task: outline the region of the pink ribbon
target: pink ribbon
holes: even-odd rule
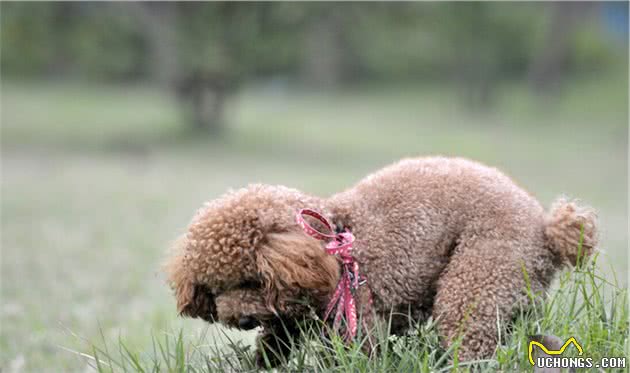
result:
[[[355,240],[354,235],[347,230],[341,233],[336,233],[332,225],[327,219],[317,212],[309,209],[303,209],[297,212],[296,218],[297,222],[307,235],[322,241],[328,241],[325,247],[326,253],[337,256],[341,260],[342,266],[342,274],[338,284],[327,306],[324,317],[324,321],[328,320],[331,313],[336,306],[336,313],[334,319],[333,326],[334,330],[338,330],[340,325],[341,319],[345,316],[347,326],[346,335],[346,342],[352,339],[356,336],[357,330],[357,313],[356,304],[353,293],[366,279],[359,274],[359,266],[355,259],[351,254],[353,244]],[[314,228],[305,221],[304,216],[309,216],[321,222],[327,228],[328,233],[322,232]]]

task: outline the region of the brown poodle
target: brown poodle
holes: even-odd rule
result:
[[[298,321],[317,316],[321,318],[340,279],[342,267],[338,258],[325,252],[322,242],[306,234],[296,221],[296,212],[303,208],[315,209],[341,229],[351,232],[356,238],[352,253],[367,281],[354,291],[358,311],[370,309],[362,315],[368,329],[397,313],[405,314],[420,322],[431,315],[436,319],[445,348],[461,337],[458,359],[468,360],[491,357],[498,342],[497,318],[509,322],[517,309],[528,302],[527,287],[541,295],[564,264],[576,265],[580,249],[589,256],[596,245],[595,213],[560,198],[546,214],[539,202],[498,170],[461,158],[433,157],[403,160],[370,175],[348,190],[328,198],[315,197],[281,186],[252,185],[230,193],[209,203],[197,212],[186,233],[177,243],[176,252],[166,264],[169,281],[175,293],[179,314],[242,329],[263,328],[258,341],[257,359],[261,365],[265,354],[273,366],[290,351],[289,340],[297,344]],[[409,324],[408,316],[392,318],[392,333],[402,333]]]

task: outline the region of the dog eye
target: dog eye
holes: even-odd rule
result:
[[[247,280],[239,284],[238,288],[243,289],[252,290],[260,288],[260,284],[258,281],[252,280]]]

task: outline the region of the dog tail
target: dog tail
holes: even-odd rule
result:
[[[564,198],[559,198],[552,205],[545,219],[545,226],[544,230],[548,248],[554,253],[562,258],[563,262],[568,262],[575,266],[578,262],[578,258],[590,256],[597,244],[597,217],[595,211],[590,208],[578,205],[575,201],[571,201]]]

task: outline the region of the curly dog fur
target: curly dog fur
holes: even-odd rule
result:
[[[302,207],[320,211],[336,225],[350,229],[357,238],[353,252],[369,282],[357,292],[359,309],[365,306],[369,287],[374,302],[369,316],[364,316],[370,325],[389,318],[392,312],[404,312],[420,322],[431,315],[435,318],[445,347],[461,336],[459,360],[468,360],[492,356],[498,342],[497,317],[509,322],[517,308],[528,302],[523,267],[527,270],[531,288],[536,293],[543,293],[561,266],[576,264],[579,248],[589,256],[596,245],[596,218],[593,212],[567,200],[558,199],[546,214],[539,202],[498,170],[461,158],[432,157],[403,160],[368,176],[352,188],[328,198],[318,198],[281,186],[251,185],[210,202],[197,212],[184,236],[177,241],[175,254],[170,257],[166,268],[180,314],[243,329],[263,326],[258,345],[258,360],[261,365],[265,354],[274,366],[290,349],[287,340],[296,341],[297,323],[313,310],[321,316],[339,278],[340,266],[337,259],[324,253],[321,242],[304,234],[294,219],[296,211]],[[409,322],[395,317],[392,321],[392,332],[403,333]]]

